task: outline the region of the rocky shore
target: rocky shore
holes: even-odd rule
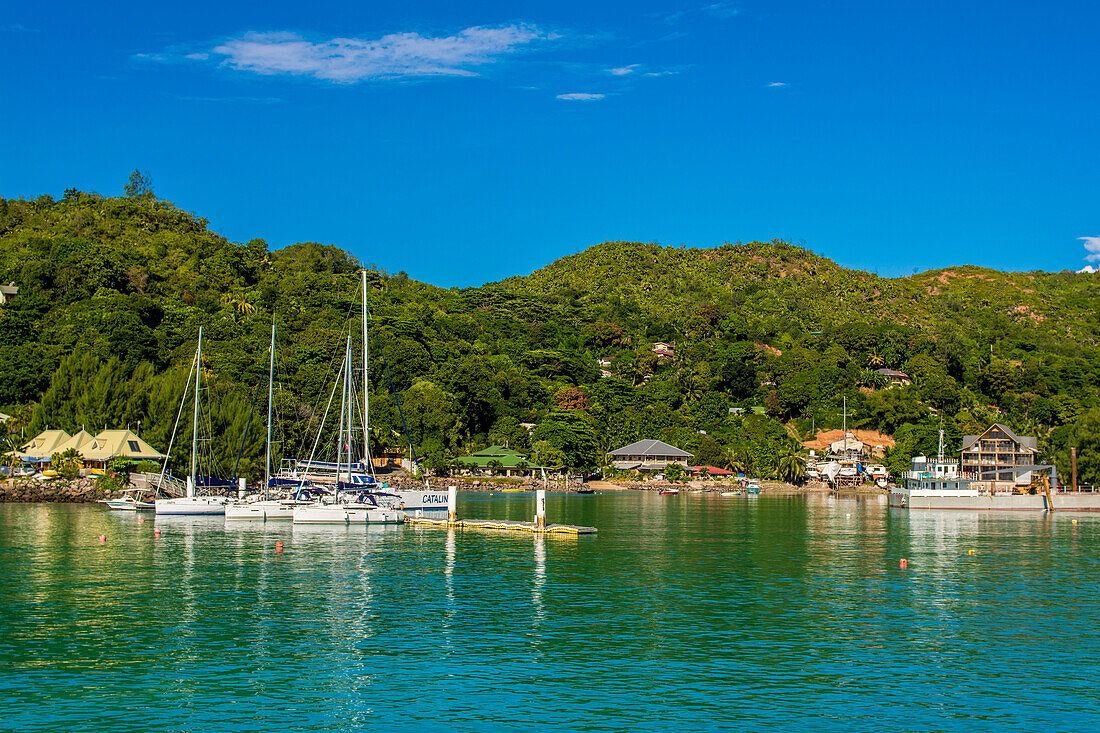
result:
[[[0,502],[92,503],[105,498],[107,494],[96,486],[95,480],[90,478],[82,478],[74,480],[55,479],[47,481],[10,479],[0,483]]]

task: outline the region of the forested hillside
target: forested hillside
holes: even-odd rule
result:
[[[659,437],[693,452],[701,463],[737,463],[760,473],[776,472],[810,429],[838,427],[841,397],[848,397],[850,424],[892,433],[899,442],[888,462],[899,469],[913,452],[934,450],[936,432],[942,424],[952,445],[996,419],[1040,439],[1040,446],[1066,470],[1069,445],[1080,445],[1084,479],[1100,482],[1100,348],[1100,277],[1073,273],[1011,273],[961,266],[892,280],[849,269],[790,244],[776,241],[691,249],[625,242],[605,242],[528,275],[477,288],[445,290],[368,267],[374,335],[370,377],[375,446],[401,446],[400,425],[380,356],[384,352],[418,451],[432,470],[444,472],[451,458],[505,441],[548,465],[598,466],[605,451],[641,437]],[[205,327],[204,371],[217,451],[230,471],[260,383],[266,384],[266,351],[273,317],[278,331],[278,406],[289,447],[316,429],[319,395],[358,310],[359,262],[336,247],[306,242],[273,252],[262,240],[234,244],[208,229],[205,221],[141,190],[116,199],[70,190],[62,199],[0,200],[0,282],[18,284],[19,294],[0,310],[0,408],[31,432],[48,425],[69,430],[138,424],[145,438],[163,450],[175,417],[200,323]],[[252,430],[242,460],[242,473],[255,478],[263,468],[263,430]],[[902,369],[915,379],[911,387],[886,389],[874,368]],[[654,341],[675,342],[675,356],[661,359],[651,349]],[[600,378],[599,358],[609,358],[611,377]],[[258,390],[256,414],[266,411],[266,391]],[[747,417],[732,416],[732,407],[748,408]],[[538,423],[531,436],[520,422]]]

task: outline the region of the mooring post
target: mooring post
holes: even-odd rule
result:
[[[1074,492],[1078,491],[1077,461],[1077,454],[1076,447],[1071,447],[1071,456],[1072,478],[1072,488]]]
[[[447,513],[447,518],[449,523],[453,523],[457,521],[457,486],[448,486]]]
[[[243,499],[246,494],[246,479],[243,477],[238,477],[238,498]]]
[[[536,495],[536,513],[534,521],[535,521],[536,528],[541,529],[545,528],[546,502],[546,489],[538,489]]]

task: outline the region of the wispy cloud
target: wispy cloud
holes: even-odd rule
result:
[[[0,31],[23,33],[36,33],[40,31],[37,29],[30,28],[21,24],[15,23],[17,24],[0,25]]]
[[[770,88],[782,88],[788,86],[788,82],[769,82],[766,86]]]
[[[294,32],[249,32],[227,39],[210,49],[201,49],[182,55],[182,59],[194,62],[217,62],[220,66],[239,71],[271,76],[282,75],[310,77],[322,81],[347,84],[367,81],[436,76],[462,77],[477,76],[476,67],[487,65],[540,43],[558,40],[560,36],[527,22],[494,27],[474,26],[449,36],[426,36],[416,32],[391,33],[377,38],[340,37],[323,40],[312,40]],[[137,54],[136,58],[161,62],[181,60],[180,54],[165,52]]]
[[[1088,262],[1100,262],[1100,236],[1085,236],[1076,238],[1080,241],[1084,242],[1084,248],[1088,253],[1084,259]]]
[[[633,74],[641,64],[631,64],[629,65],[606,69],[606,72],[614,76],[624,76]]]
[[[651,14],[651,16],[667,23],[676,23],[692,16],[705,15],[715,18],[726,19],[737,16],[741,11],[730,2],[717,2],[700,6],[696,6],[675,11]]]
[[[559,94],[555,97],[559,100],[568,101],[596,101],[604,99],[606,95],[602,93],[588,93],[574,92],[572,93],[567,93]]]

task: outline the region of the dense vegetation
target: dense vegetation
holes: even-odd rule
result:
[[[700,463],[739,465],[758,473],[782,472],[810,428],[839,427],[842,397],[848,397],[849,424],[893,434],[899,443],[887,462],[897,471],[912,453],[933,451],[941,424],[954,450],[964,433],[979,432],[996,419],[1040,439],[1040,448],[1067,473],[1069,446],[1078,445],[1083,480],[1100,482],[1100,313],[1100,277],[1071,273],[1009,273],[965,266],[894,279],[845,269],[802,248],[775,241],[693,249],[608,241],[528,275],[470,289],[441,289],[368,266],[374,337],[370,375],[375,447],[401,446],[401,427],[381,357],[383,351],[419,454],[438,472],[454,457],[505,441],[539,463],[584,468],[600,465],[607,450],[643,437],[661,438],[693,452]],[[278,329],[278,408],[286,446],[300,445],[315,427],[348,330],[356,328],[359,262],[335,247],[308,242],[273,251],[261,240],[235,244],[208,230],[206,221],[161,200],[139,178],[120,199],[69,190],[62,199],[0,200],[0,281],[18,284],[20,293],[0,312],[0,408],[26,429],[130,426],[163,451],[172,429],[200,323],[206,328],[203,367],[214,455],[231,471],[254,403],[257,416],[266,410],[266,350],[273,317]],[[251,429],[241,461],[243,475],[257,477],[263,468],[263,429]],[[915,380],[911,387],[887,389],[872,369],[884,366],[904,370]],[[652,352],[653,341],[675,341],[675,357],[662,359]],[[601,379],[597,359],[609,358],[612,377]],[[186,445],[173,456],[188,461]],[[538,424],[530,435],[521,422]]]

